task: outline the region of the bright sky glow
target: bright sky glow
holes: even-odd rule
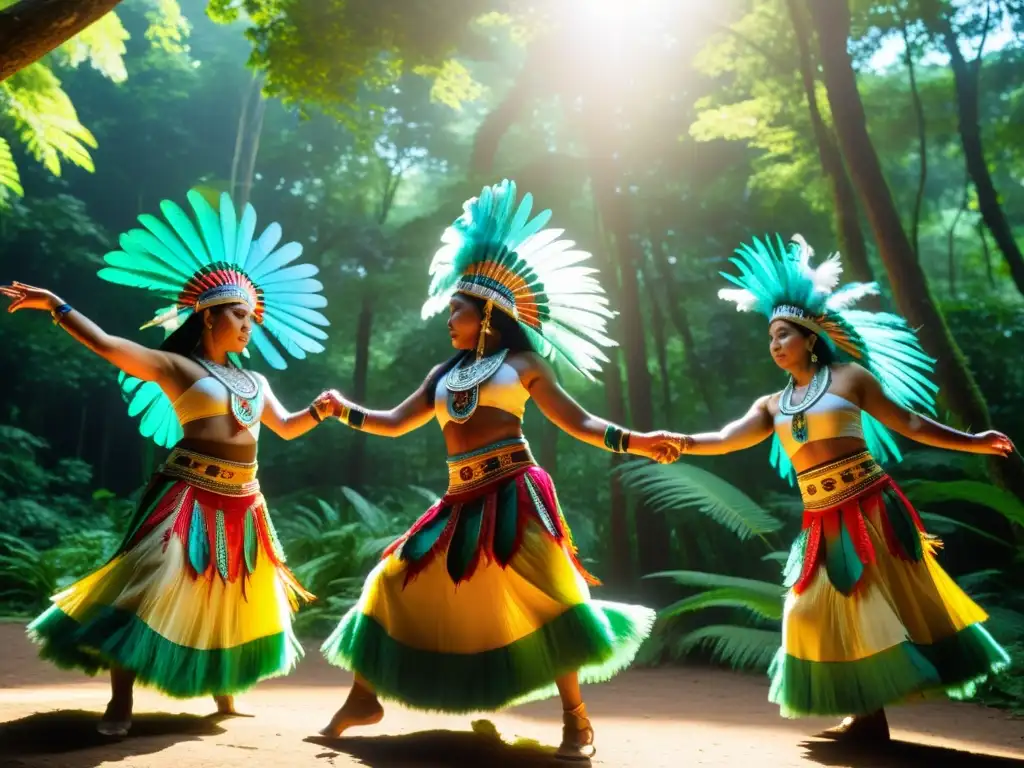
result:
[[[868,63],[871,68],[879,71],[888,69],[894,66],[903,66],[904,45],[902,39],[894,34],[885,40],[878,51]],[[1009,17],[1005,16],[1001,25],[990,32],[986,40],[984,53],[988,54],[1000,50],[1015,41],[1015,34],[1011,26]],[[936,50],[929,53],[918,62],[924,65],[938,65],[943,66],[948,64],[948,56]],[[976,54],[975,48],[961,43],[965,56],[969,59],[973,59]]]

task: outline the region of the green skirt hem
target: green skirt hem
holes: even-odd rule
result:
[[[397,641],[374,619],[361,613],[358,606],[349,612],[321,648],[328,662],[361,675],[372,685],[380,698],[394,700],[414,709],[452,713],[492,711],[557,695],[556,679],[568,673],[578,670],[580,683],[604,682],[630,665],[652,628],[657,613],[644,607],[592,600],[572,607],[534,632],[504,647],[475,653],[452,653],[415,649]]]
[[[158,633],[131,612],[111,607],[104,607],[91,612],[86,622],[77,621],[52,605],[28,626],[27,631],[31,640],[40,646],[39,655],[59,668],[79,670],[91,676],[115,666],[135,673],[137,682],[156,689],[173,698],[184,699],[207,695],[230,695],[249,689],[261,680],[288,674],[302,655],[302,647],[290,633],[282,632],[253,640],[231,648],[195,649],[172,642]]]
[[[907,641],[866,658],[848,662],[818,662],[799,659],[779,650],[769,670],[771,681],[769,700],[779,706],[784,717],[865,715],[916,696],[940,692],[957,699],[969,698],[982,681],[1006,668],[1010,661],[1009,656],[980,624],[967,627],[954,635],[932,644],[917,644]]]

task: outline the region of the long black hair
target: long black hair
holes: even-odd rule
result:
[[[510,353],[536,351],[520,324],[501,309],[495,308],[491,311],[490,326],[499,335],[500,349],[508,349]],[[465,356],[475,354],[475,350],[460,350],[447,360],[429,380],[426,392],[428,404],[433,406],[436,387],[441,378],[459,363]],[[455,294],[475,306],[483,319],[486,305],[486,301],[478,297],[465,293],[459,292]]]
[[[836,356],[828,341],[824,338],[823,334],[814,331],[798,323],[788,323],[792,326],[800,333],[802,337],[807,338],[813,335],[816,337],[811,353],[817,356],[817,364],[821,367],[829,366],[836,362]]]
[[[171,352],[190,358],[200,344],[204,327],[204,312],[209,311],[214,315],[218,315],[231,305],[217,305],[201,312],[193,312],[180,327],[168,336],[158,348],[162,351]]]

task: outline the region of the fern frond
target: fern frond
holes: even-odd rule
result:
[[[1000,514],[1012,523],[1024,526],[1024,503],[1012,492],[986,482],[967,480],[953,481],[908,481],[902,484],[903,491],[916,507],[925,507],[931,504],[953,501],[974,505],[984,506]]]
[[[683,599],[659,611],[660,619],[673,619],[682,615],[716,607],[739,608],[746,610],[761,618],[771,620],[781,620],[783,609],[783,591],[781,587],[775,588],[774,593],[766,594],[759,589],[745,589],[734,587],[709,590]]]
[[[707,648],[711,651],[713,659],[721,663],[727,663],[735,669],[749,669],[766,670],[781,645],[781,631],[728,625],[714,625],[701,628],[687,634],[680,642],[680,647],[685,653],[699,647]]]
[[[79,121],[75,108],[56,76],[47,66],[37,62],[19,71],[0,84],[0,102],[30,154],[56,176],[61,175],[61,159],[66,160],[90,172],[95,169],[88,149],[97,147],[96,139]]]
[[[20,175],[9,144],[6,139],[0,136],[0,207],[4,203],[6,192],[10,192],[19,197],[25,195],[20,179]]]
[[[652,511],[672,514],[691,506],[745,540],[755,536],[760,536],[780,530],[783,524],[736,487],[712,473],[684,463],[665,465],[629,462],[619,470],[623,483],[643,495]]]

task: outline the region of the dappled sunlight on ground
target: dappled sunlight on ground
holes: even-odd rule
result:
[[[38,660],[18,625],[0,625],[0,750],[3,768],[90,768],[107,764],[133,768],[250,767],[257,765],[316,766],[485,766],[492,768],[566,765],[551,758],[562,732],[558,701],[539,702],[485,717],[434,715],[387,705],[384,721],[336,742],[316,735],[344,699],[352,677],[328,665],[313,649],[291,677],[266,682],[237,700],[241,710],[255,717],[223,719],[213,716],[212,700],[175,701],[139,688],[132,737],[108,741],[93,731],[108,697],[105,680],[57,670]],[[596,732],[598,755],[592,764],[630,768],[755,765],[760,768],[816,765],[883,768],[891,766],[1024,766],[1024,721],[1009,719],[1003,712],[967,705],[939,702],[894,710],[891,718],[896,744],[886,753],[858,753],[812,736],[833,723],[829,720],[783,721],[767,701],[767,685],[761,676],[738,675],[714,669],[631,670],[610,682],[584,689]]]

